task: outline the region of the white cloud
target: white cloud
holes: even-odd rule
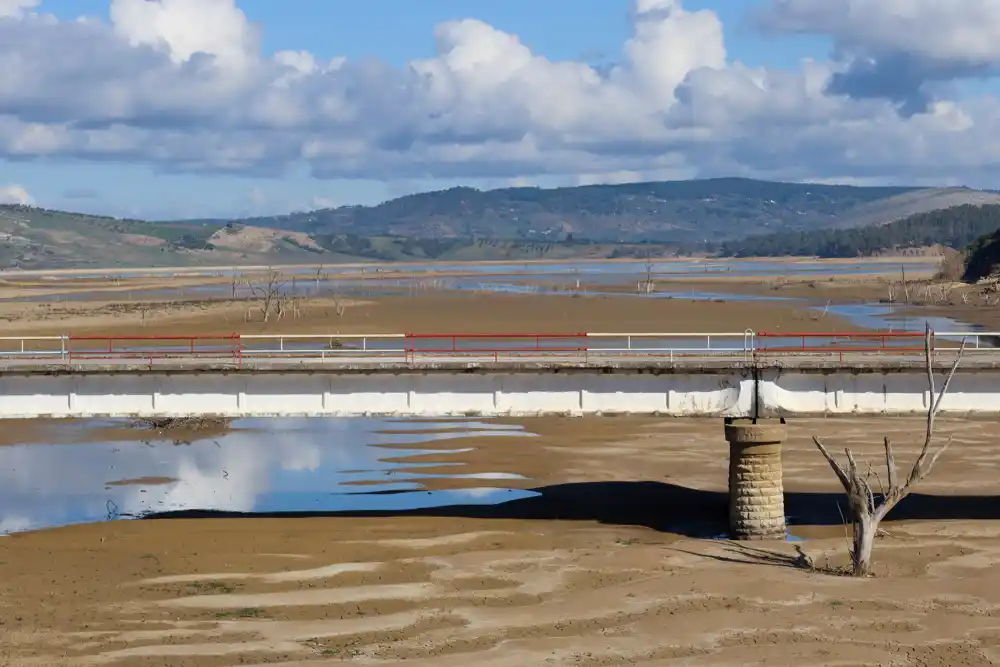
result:
[[[5,18],[19,18],[29,11],[35,8],[40,4],[40,0],[0,0],[0,19]]]
[[[148,46],[164,51],[174,63],[185,63],[198,53],[214,56],[222,64],[241,67],[254,59],[258,48],[257,36],[244,15],[235,4],[235,0],[111,0],[110,16],[115,31],[133,46]]]
[[[435,28],[435,54],[397,69],[373,60],[353,62],[339,57],[323,63],[307,50],[262,54],[258,32],[232,0],[111,0],[110,21],[61,21],[29,12],[34,3],[0,1],[13,20],[0,20],[0,157],[47,157],[149,163],[164,169],[232,172],[268,176],[305,163],[318,177],[371,179],[395,182],[466,179],[528,182],[545,177],[573,182],[605,182],[640,178],[748,175],[796,179],[951,180],[988,184],[1000,158],[1000,104],[991,97],[962,100],[935,86],[959,76],[986,76],[1000,60],[995,0],[843,0],[775,0],[760,19],[774,31],[828,34],[838,44],[832,62],[808,61],[791,70],[757,68],[729,59],[720,18],[711,10],[687,11],[680,0],[632,0],[632,31],[615,66],[601,69],[576,61],[555,61],[534,52],[516,36],[474,19],[448,21]],[[906,67],[895,78],[891,66]]]
[[[764,15],[764,21],[775,28],[802,33],[826,34],[832,36],[841,43],[870,50],[903,52],[934,61],[961,63],[969,65],[986,64],[992,65],[1000,62],[1000,5],[993,0],[854,0],[774,0]]]
[[[843,66],[830,82],[830,91],[861,98],[887,98],[899,103],[910,112],[925,109],[938,93],[933,85],[959,78],[996,76],[1000,65],[1000,4],[994,0],[774,0],[759,17],[764,26],[778,32],[827,35],[835,41],[835,56]]]
[[[35,200],[27,191],[24,187],[14,184],[4,186],[0,186],[0,204],[35,205]]]

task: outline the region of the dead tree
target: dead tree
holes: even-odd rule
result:
[[[268,322],[273,308],[277,305],[280,297],[280,282],[281,274],[271,268],[265,276],[265,281],[263,285],[252,285],[251,290],[253,294],[261,299],[261,309],[263,316],[263,322]]]
[[[888,490],[882,489],[878,500],[871,485],[872,476],[878,479],[871,466],[863,471],[849,447],[845,450],[847,461],[846,468],[834,458],[820,439],[814,436],[813,441],[827,461],[845,489],[848,502],[848,517],[853,525],[851,558],[853,576],[863,577],[870,575],[873,545],[881,522],[890,511],[913,490],[914,486],[929,474],[939,458],[947,449],[951,443],[950,439],[935,451],[931,451],[936,417],[965,351],[966,343],[964,338],[954,363],[939,394],[936,393],[932,354],[932,332],[928,325],[925,331],[925,361],[930,400],[927,413],[925,437],[921,450],[904,484],[900,485],[890,437],[884,437],[884,443]]]
[[[316,270],[315,279],[315,293],[319,295],[320,287],[320,281],[324,278],[323,273],[324,265],[321,264]]]
[[[645,265],[645,277],[644,292],[649,295],[653,290],[653,274],[654,264],[649,254],[647,254]]]

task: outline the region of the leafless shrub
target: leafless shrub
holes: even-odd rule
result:
[[[853,576],[870,576],[873,545],[881,522],[890,511],[911,492],[914,487],[930,473],[939,458],[950,447],[950,439],[935,451],[931,452],[936,416],[962,359],[966,344],[964,339],[940,393],[936,393],[931,346],[932,332],[928,326],[925,332],[925,361],[930,400],[927,413],[925,437],[920,453],[913,465],[905,483],[900,486],[891,440],[885,436],[884,443],[888,490],[882,489],[878,500],[871,485],[872,476],[881,483],[871,464],[864,471],[849,448],[845,449],[847,464],[846,468],[832,456],[820,438],[814,436],[813,440],[844,488],[847,495],[849,519],[853,527],[851,558]]]
[[[643,289],[646,294],[650,294],[654,291],[655,287],[653,280],[653,272],[654,264],[648,254],[647,255],[645,266],[645,280],[643,285]]]
[[[256,285],[251,285],[251,291],[253,295],[261,300],[260,308],[265,324],[269,321],[273,311],[281,312],[280,304],[281,290],[281,273],[272,269],[268,269],[262,284]],[[250,319],[248,310],[248,319]]]

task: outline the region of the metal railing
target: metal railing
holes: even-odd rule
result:
[[[444,359],[497,362],[520,359],[584,362],[617,359],[654,359],[658,361],[735,360],[771,362],[784,359],[807,358],[844,360],[853,356],[918,356],[924,354],[924,332],[755,332],[749,329],[741,332],[535,333],[496,333],[256,334],[101,336],[87,335],[0,337],[0,362],[7,367],[62,363],[133,361],[151,364],[164,360],[187,360],[193,363],[256,363],[271,360],[286,360],[344,362],[369,360],[378,362],[406,364],[424,360]],[[933,332],[931,342],[934,353],[954,353],[965,339],[967,353],[1000,356],[1000,332]]]
[[[672,361],[676,357],[695,358],[712,358],[741,357],[748,361],[752,358],[756,344],[756,333],[749,329],[740,333],[725,332],[721,333],[588,333],[587,338],[610,343],[606,346],[596,345],[589,348],[589,354],[596,355],[625,356],[657,355],[666,356]]]
[[[401,342],[406,338],[406,334],[257,334],[240,336],[242,358],[316,358],[323,360],[330,358],[340,358],[364,356],[371,357],[403,357],[405,349]]]

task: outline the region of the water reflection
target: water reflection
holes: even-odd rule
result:
[[[476,480],[523,479],[510,472],[464,473],[460,462],[447,464],[405,461],[405,457],[442,452],[441,448],[421,449],[419,443],[475,436],[532,436],[518,427],[472,421],[416,422],[359,418],[355,419],[277,419],[236,421],[230,433],[178,447],[164,440],[143,441],[144,433],[130,441],[98,442],[86,440],[90,431],[71,424],[55,425],[55,429],[73,429],[80,437],[79,444],[38,444],[0,447],[0,534],[72,524],[141,516],[156,512],[197,509],[254,512],[374,510],[399,510],[457,504],[487,504],[537,495],[533,492],[493,485],[477,489]],[[472,488],[427,491],[419,479],[465,479]],[[432,466],[455,473],[418,474],[420,468]],[[473,450],[466,447],[444,450],[452,455]]]

